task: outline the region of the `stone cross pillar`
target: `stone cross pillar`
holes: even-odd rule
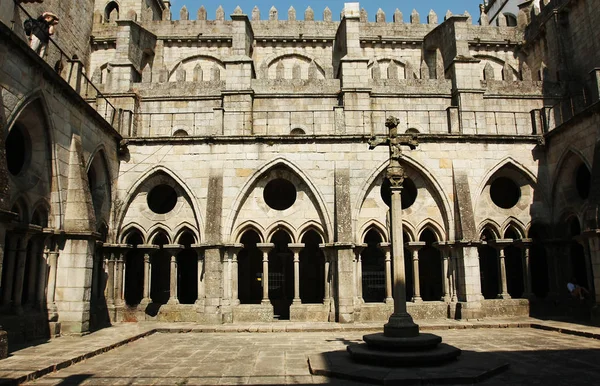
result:
[[[294,266],[294,293],[293,304],[301,304],[300,291],[300,265],[299,254],[305,246],[302,242],[297,244],[288,244],[288,248],[293,252],[294,258],[293,256]]]
[[[238,269],[238,253],[244,248],[244,244],[228,244],[227,247],[229,255],[231,261],[230,270],[231,296],[231,305],[236,306],[240,304],[239,297],[239,292]]]
[[[182,245],[174,244],[170,244],[165,246],[164,244],[163,249],[169,253],[170,257],[170,296],[167,304],[172,305],[179,304],[178,295],[178,275],[177,254],[184,248]]]
[[[269,294],[268,275],[269,277],[268,257],[269,253],[274,247],[274,243],[258,243],[257,247],[263,254],[263,271],[262,280],[263,294],[261,304],[264,305],[270,305]]]
[[[521,239],[515,243],[522,251],[522,269],[523,275],[524,291],[522,297],[526,299],[532,299],[534,296],[532,290],[531,268],[530,265],[530,250],[533,243],[533,239]]]
[[[391,243],[383,242],[378,245],[385,253],[385,280],[386,298],[385,300],[386,304],[393,304],[392,283],[392,278]]]
[[[22,304],[22,300],[24,281],[25,270],[25,266],[27,261],[27,246],[29,242],[31,235],[25,234],[23,237],[22,235],[17,254],[17,262],[15,272],[15,278],[13,292],[13,307],[16,313],[19,315],[23,313]]]
[[[156,245],[146,244],[141,244],[136,246],[144,253],[143,259],[144,263],[143,274],[143,297],[139,305],[146,306],[152,302],[151,295],[151,282],[152,262],[151,258],[154,253],[160,248]]]
[[[451,247],[449,243],[445,242],[434,242],[434,247],[441,251],[442,259],[442,283],[443,293],[441,301],[447,302],[451,302],[452,288],[451,280],[452,278],[451,258]]]
[[[413,281],[413,295],[412,302],[418,303],[423,301],[420,295],[420,283],[419,258],[418,251],[426,245],[425,242],[407,242],[406,246],[412,254]]]
[[[402,208],[401,197],[402,187],[405,177],[405,172],[400,162],[402,158],[402,146],[408,146],[412,149],[416,148],[418,144],[415,136],[404,136],[398,135],[398,129],[399,119],[390,116],[386,121],[386,126],[389,130],[389,136],[381,138],[374,137],[369,140],[369,150],[381,145],[388,146],[390,161],[386,171],[386,176],[390,183],[391,195],[390,218],[390,232],[393,252],[394,284],[393,292],[394,304],[394,312],[390,317],[388,323],[384,325],[384,336],[389,337],[415,337],[419,335],[419,329],[407,311],[406,300],[406,286],[404,260],[404,248],[402,222]]]
[[[9,237],[9,247],[6,254],[6,261],[4,269],[5,271],[5,279],[2,286],[3,293],[2,294],[2,305],[7,307],[11,304],[14,281],[14,273],[19,240],[19,236],[12,233]]]
[[[488,244],[498,250],[498,261],[499,283],[499,293],[497,297],[499,299],[509,299],[512,297],[508,294],[507,285],[506,267],[505,260],[505,254],[504,249],[508,246],[513,244],[513,239],[498,239],[488,241]]]
[[[354,261],[355,265],[354,286],[354,295],[357,306],[364,303],[363,295],[362,260],[361,254],[363,250],[367,247],[367,244],[356,244],[354,247],[355,260]]]

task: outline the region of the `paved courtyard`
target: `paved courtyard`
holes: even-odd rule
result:
[[[156,333],[41,378],[29,383],[36,385],[130,385],[261,384],[353,384],[347,381],[310,375],[306,357],[310,354],[345,349],[347,345],[361,341],[362,331],[329,331],[325,332],[243,333]],[[590,385],[600,379],[600,340],[529,328],[433,330],[444,338],[445,342],[466,350],[481,353],[481,360],[492,357],[499,357],[511,363],[508,371],[482,383],[484,385],[528,385],[537,384],[560,385]]]

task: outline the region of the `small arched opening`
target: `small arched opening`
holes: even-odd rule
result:
[[[257,244],[261,242],[260,237],[256,231],[252,230],[246,230],[243,234],[240,240],[244,247],[238,254],[238,286],[239,300],[241,304],[260,304],[262,299],[262,287],[261,283],[262,271],[262,252],[257,248]]]
[[[269,292],[269,298],[272,303],[275,317],[281,320],[288,320],[290,315],[290,306],[292,302],[294,294],[294,279],[293,254],[289,249],[288,245],[292,240],[290,235],[284,230],[279,230],[272,235],[271,242],[275,245],[269,254],[269,274],[268,278]]]
[[[379,244],[383,241],[380,233],[374,229],[370,229],[366,234],[364,238],[364,243],[368,246],[361,252],[362,284],[362,294],[363,300],[367,303],[383,302],[386,298],[385,257],[384,252],[380,249]]]
[[[424,301],[439,301],[442,297],[443,293],[442,272],[441,252],[433,246],[434,242],[438,241],[434,232],[428,228],[422,232],[419,241],[425,242],[425,246],[419,250],[419,272],[421,296]]]
[[[106,23],[112,22],[112,23],[116,22],[119,18],[119,7],[116,1],[111,1],[106,5],[104,15],[104,19]]]
[[[322,242],[321,236],[315,230],[310,230],[303,236],[302,241],[305,245],[303,249],[300,253],[300,270],[299,274],[300,288],[300,297],[302,303],[322,303],[324,298],[325,281],[324,274],[325,259],[323,253],[319,246]]]
[[[125,260],[126,267],[125,274],[125,282],[124,295],[125,301],[128,306],[134,306],[140,303],[143,298],[144,276],[144,251],[137,248],[137,246],[143,244],[143,238],[141,234],[138,230],[134,230],[126,237],[126,243],[132,245],[133,248],[128,251]]]
[[[524,293],[523,266],[522,255],[521,249],[513,244],[504,248],[507,286],[509,295],[513,298],[522,298]],[[520,234],[511,226],[505,233],[504,239],[512,239],[515,241],[521,239]]]
[[[198,297],[198,257],[196,251],[190,247],[195,243],[195,238],[192,232],[186,229],[181,235],[178,243],[184,246],[184,249],[177,255],[178,267],[178,286],[177,284],[179,302],[182,304],[194,304]]]
[[[480,275],[482,295],[483,295],[485,299],[496,299],[498,295],[499,291],[498,258],[496,249],[487,244],[482,244],[478,249],[480,268]],[[495,234],[490,229],[486,228],[482,233],[481,238],[482,241],[487,242],[495,240],[496,238]]]
[[[168,302],[170,295],[170,255],[167,251],[163,249],[163,246],[169,244],[169,239],[164,231],[160,231],[153,237],[152,244],[161,247],[151,257],[152,272],[151,273],[151,298],[153,303],[160,304],[165,304]]]

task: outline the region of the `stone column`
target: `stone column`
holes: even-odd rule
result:
[[[162,248],[170,254],[170,296],[167,304],[171,305],[175,305],[179,304],[178,295],[178,273],[177,254],[184,248],[182,245],[174,244],[169,245],[164,245]]]
[[[50,235],[45,233],[45,237],[40,243],[41,249],[40,253],[38,270],[37,289],[36,293],[35,306],[38,310],[43,311],[45,307],[46,297],[47,279],[49,262],[50,242]]]
[[[9,248],[6,254],[5,275],[6,279],[3,284],[2,303],[3,306],[8,306],[11,304],[14,281],[16,260],[19,241],[19,236],[11,233],[10,238]]]
[[[57,270],[59,254],[58,243],[55,241],[52,246],[48,253],[48,263],[49,267],[48,284],[47,296],[46,300],[48,305],[48,316],[50,321],[58,321],[58,307],[56,303]]]
[[[124,256],[125,250],[121,249],[116,253],[117,259],[115,263],[116,265],[116,280],[115,295],[114,302],[116,306],[123,306],[124,302],[124,290],[123,286],[124,270]]]
[[[451,298],[451,302],[454,303],[458,302],[458,297],[457,290],[458,286],[457,279],[458,281],[457,259],[455,255],[454,242],[449,242],[450,248],[448,252],[450,259],[450,280]]]
[[[115,290],[115,263],[116,253],[113,249],[109,254],[109,258],[107,266],[108,268],[107,292],[106,298],[107,300],[107,305],[114,306]]]
[[[144,254],[143,261],[144,261],[143,282],[143,298],[140,303],[140,305],[145,306],[152,302],[151,295],[151,274],[152,270],[151,257],[160,247],[156,245],[146,244],[142,244],[137,246],[137,248],[142,250]]]
[[[231,295],[231,305],[236,306],[240,304],[239,298],[238,277],[238,253],[244,248],[244,244],[231,244],[227,246],[228,252],[231,260],[230,271]]]
[[[273,249],[274,245],[273,243],[258,243],[257,247],[263,254],[263,272],[262,279],[263,295],[261,303],[263,305],[270,305],[269,295],[268,276],[269,271],[268,264],[268,256],[269,252]]]
[[[447,302],[451,302],[451,267],[450,260],[451,250],[449,244],[446,242],[436,242],[432,245],[440,251],[442,258],[442,283],[443,293],[441,301]]]
[[[294,293],[293,304],[301,304],[300,291],[300,265],[299,254],[301,250],[306,246],[302,243],[297,244],[288,244],[288,248],[293,252],[294,272]]]
[[[15,272],[15,278],[13,292],[13,308],[17,314],[23,314],[22,303],[22,298],[24,287],[23,289],[24,281],[25,267],[27,260],[27,247],[31,236],[27,234],[23,236],[22,235],[17,254],[17,262]]]
[[[32,239],[30,242],[31,246],[29,250],[29,255],[27,263],[29,265],[28,280],[27,297],[27,301],[26,306],[30,308],[35,308],[38,279],[38,270],[40,265],[39,261],[41,260],[41,250],[40,246],[41,240],[36,239]]]
[[[354,293],[355,301],[357,306],[364,303],[363,295],[362,274],[362,259],[361,254],[363,250],[367,247],[367,244],[356,244],[354,247],[355,260],[354,261],[355,265],[354,286]]]
[[[385,253],[385,280],[386,296],[385,303],[393,305],[392,282],[392,270],[391,263],[392,265],[391,256],[391,243],[383,242],[378,245]]]
[[[103,253],[102,249],[104,243],[100,241],[96,241],[96,246],[94,255],[94,259],[92,271],[93,271],[92,280],[92,300],[102,299],[102,297],[100,294],[101,288],[101,284],[103,277],[103,273],[102,260]]]
[[[498,250],[498,261],[499,283],[499,293],[497,297],[499,299],[509,299],[512,297],[508,294],[507,287],[507,281],[505,261],[505,253],[504,248],[513,244],[513,239],[498,239],[494,240],[488,241],[488,244]]]
[[[331,322],[336,321],[336,311],[335,298],[334,294],[335,292],[334,279],[335,271],[336,271],[334,259],[334,253],[333,244],[327,244],[323,243],[318,246],[322,250],[325,257],[325,273],[324,271],[325,279],[324,299],[324,303],[328,308],[329,312],[328,319]]]
[[[406,246],[412,254],[413,281],[413,286],[414,294],[411,302],[418,303],[423,301],[420,295],[420,287],[419,264],[419,260],[418,251],[427,244],[424,242],[407,242]]]
[[[533,239],[521,239],[515,243],[522,251],[522,267],[523,275],[524,291],[522,297],[526,299],[532,299],[534,296],[532,290],[531,270],[530,263],[530,249],[533,243]]]

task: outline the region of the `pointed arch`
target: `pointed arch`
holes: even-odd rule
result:
[[[105,146],[101,144],[91,154],[86,164],[86,168],[91,195],[97,224],[99,224],[103,221],[108,221],[110,216],[112,205],[112,183],[113,181],[106,154]]]
[[[135,181],[127,190],[125,194],[124,204],[119,213],[115,215],[117,225],[116,229],[120,230],[131,204],[135,198],[143,184],[153,177],[162,173],[174,180],[185,193],[189,199],[190,204],[194,213],[194,217],[197,223],[195,226],[198,230],[199,239],[204,239],[202,219],[197,197],[193,193],[193,192],[187,185],[183,179],[178,176],[179,175],[162,164],[157,166],[152,166],[138,178]]]
[[[11,212],[17,213],[17,218],[20,223],[24,224],[28,224],[30,220],[29,206],[24,196],[19,196],[14,202],[11,207]]]
[[[313,231],[317,233],[321,238],[323,243],[325,241],[325,237],[324,236],[325,232],[320,224],[312,220],[310,220],[300,226],[297,239],[300,243],[303,238],[309,231]]]
[[[502,238],[505,238],[505,236],[510,229],[513,229],[516,234],[521,238],[525,238],[525,225],[520,221],[516,218],[510,215],[505,221],[500,228],[501,232]]]
[[[380,235],[383,242],[389,242],[389,237],[386,226],[376,219],[372,219],[364,224],[361,228],[358,233],[357,243],[363,243],[364,240],[368,232],[373,229],[377,231]]]
[[[271,55],[264,59],[261,63],[259,67],[261,69],[267,69],[271,67],[276,61],[286,58],[291,57],[298,57],[308,62],[314,62],[317,69],[323,76],[326,80],[332,78],[333,72],[333,68],[324,64],[320,59],[305,52],[300,50],[294,49],[290,49],[283,53],[279,52]],[[268,79],[268,73],[261,74],[263,79]]]
[[[172,69],[169,72],[168,80],[169,80],[176,72],[180,66],[198,59],[203,59],[215,63],[220,66],[224,71],[225,67],[223,60],[216,56],[208,54],[198,54],[182,58],[176,62]]]
[[[270,171],[277,168],[285,168],[289,170],[305,183],[316,202],[317,209],[322,219],[325,236],[325,242],[329,242],[333,234],[333,226],[331,221],[331,217],[328,211],[322,194],[305,172],[292,162],[282,157],[278,157],[268,162],[251,175],[241,189],[238,195],[232,203],[231,209],[223,228],[227,233],[231,235],[240,209],[247,198],[251,193],[253,188],[261,177],[265,175]]]
[[[533,172],[532,172],[526,167],[511,156],[507,156],[496,164],[496,165],[487,171],[480,183],[477,190],[477,197],[481,196],[486,186],[489,182],[492,177],[499,171],[505,167],[512,167],[516,169],[521,172],[523,176],[525,176],[529,183],[534,187],[537,185],[537,178]]]
[[[128,239],[133,235],[137,232],[141,237],[143,241],[146,241],[147,237],[146,232],[144,232],[142,227],[137,224],[129,224],[122,234],[122,238],[120,239],[120,243],[122,244],[126,244]]]
[[[248,231],[252,231],[256,233],[259,237],[260,241],[264,243],[266,239],[265,236],[266,232],[264,228],[258,223],[252,220],[248,220],[241,224],[232,235],[236,236],[231,240],[237,243],[241,243],[242,236]]]
[[[418,231],[416,240],[420,240],[421,236],[424,231],[429,230],[433,233],[436,238],[438,242],[445,240],[445,233],[442,226],[439,223],[432,219],[426,219],[420,223],[417,227]]]
[[[410,224],[406,222],[403,222],[403,233],[405,233],[409,238],[409,240],[404,240],[405,243],[409,241],[414,241],[418,240],[416,236],[417,236],[417,233],[414,227]]]
[[[49,156],[48,169],[48,182],[50,186],[49,198],[56,197],[55,201],[51,202],[49,214],[57,221],[50,221],[57,228],[62,228],[64,217],[62,204],[63,202],[63,192],[61,180],[58,176],[59,174],[57,147],[52,145],[56,143],[54,136],[55,126],[47,100],[43,90],[38,87],[25,94],[15,106],[10,115],[6,117],[6,133],[8,134],[30,106],[35,103],[39,103],[39,108],[35,111],[39,111],[39,115],[42,120],[43,133],[46,135],[45,146]]]
[[[443,227],[447,229],[448,239],[454,239],[454,229],[450,225],[453,221],[453,212],[451,208],[448,196],[438,181],[427,168],[409,155],[405,154],[401,161],[417,172],[428,185],[431,189],[430,193],[436,202],[438,202],[440,212],[445,224]],[[353,209],[354,213],[353,220],[355,227],[359,217],[361,208],[369,193],[376,181],[385,171],[390,161],[386,159],[371,173],[360,189],[358,196]],[[416,234],[413,229],[413,239]]]
[[[44,228],[51,227],[50,205],[46,199],[42,198],[36,203],[32,206],[32,210],[31,223],[35,225],[38,225]]]
[[[266,236],[265,238],[266,242],[270,242],[271,238],[279,231],[283,231],[287,233],[290,237],[292,243],[296,243],[298,239],[298,235],[294,227],[286,221],[281,220],[273,224],[268,228],[266,230]]]
[[[489,230],[493,234],[496,239],[500,239],[501,237],[500,229],[501,229],[500,225],[498,223],[491,219],[487,219],[483,221],[482,222],[478,228],[478,233],[480,237],[480,239],[485,230]]]
[[[193,236],[195,244],[200,243],[199,237],[197,231],[195,231],[193,224],[190,224],[190,223],[186,221],[178,225],[178,226],[173,233],[175,234],[174,238],[173,239],[176,244],[181,244],[180,240],[184,233],[188,232],[189,233]]]
[[[552,185],[551,193],[552,197],[552,201],[553,205],[556,198],[556,191],[559,183],[561,171],[562,171],[567,163],[572,159],[577,159],[586,166],[589,171],[591,171],[592,167],[582,152],[571,145],[566,149],[563,152],[559,158],[554,171],[552,175]]]
[[[149,238],[148,236],[147,244],[154,244],[155,240],[158,235],[162,234],[166,237],[167,241],[168,244],[172,244],[172,242],[173,238],[168,229],[164,224],[157,224],[151,228],[148,233],[149,233]]]

